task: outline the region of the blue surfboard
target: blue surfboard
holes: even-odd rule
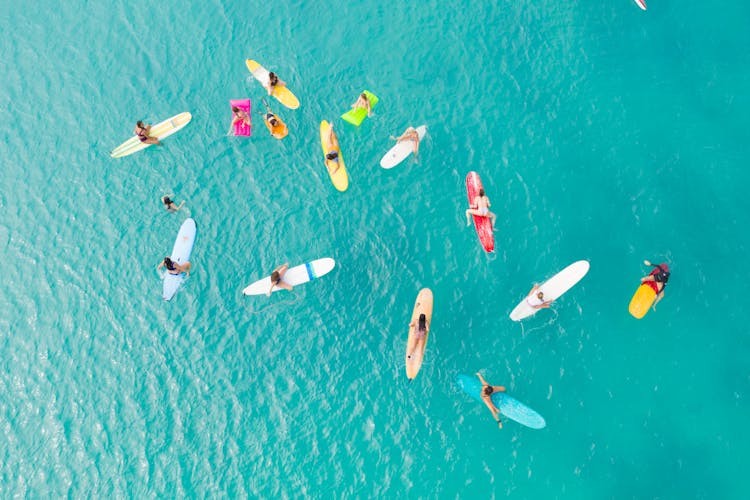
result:
[[[541,429],[545,427],[546,423],[543,417],[533,410],[517,400],[500,391],[492,394],[491,399],[494,404],[500,411],[502,415],[523,425],[535,429]],[[467,394],[477,401],[484,404],[481,398],[481,394],[482,384],[476,376],[471,376],[460,374],[456,377],[456,384]]]

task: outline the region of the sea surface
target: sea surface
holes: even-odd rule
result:
[[[749,498],[750,414],[749,266],[750,2],[650,1],[645,13],[630,0],[600,2],[506,1],[195,1],[125,2],[73,0],[12,3],[0,4],[0,159],[0,498],[310,498],[735,499]],[[456,388],[455,376],[478,372],[544,416],[548,427],[535,431],[508,420],[500,431],[487,410]],[[589,275],[548,309],[518,324],[507,316],[530,288],[581,258],[591,262]],[[282,263],[299,264],[322,256],[336,259],[335,271],[290,293],[245,298],[240,291]],[[248,57],[277,72],[302,103],[296,111],[269,100],[291,131],[282,142],[270,137],[259,114],[265,92],[244,67]],[[156,265],[171,251],[178,229],[187,216],[198,222],[192,273],[172,302],[163,301]],[[405,378],[405,346],[414,300],[422,287],[431,287],[436,301],[424,365],[413,383]],[[465,175],[479,172],[497,217],[496,253],[487,255],[465,220]],[[130,136],[136,119],[153,124],[184,111],[192,112],[192,123],[159,146],[114,160],[108,152]],[[669,263],[673,272],[663,301],[641,321],[628,315],[628,303],[647,269],[642,260]],[[350,178],[348,192],[335,191],[324,168],[318,129],[323,118],[334,122]],[[408,125],[429,126],[418,156],[389,171],[377,162]],[[228,137],[230,98],[253,100],[253,137]],[[357,129],[338,118],[365,88],[381,97],[373,115]],[[158,200],[169,193],[186,207],[170,215]]]

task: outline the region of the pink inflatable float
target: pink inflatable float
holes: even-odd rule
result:
[[[241,120],[233,124],[234,136],[251,136],[251,124],[248,124]],[[248,117],[251,118],[251,103],[250,99],[241,99],[239,100],[230,100],[230,108],[235,107],[247,113]],[[234,120],[234,113],[231,118]]]

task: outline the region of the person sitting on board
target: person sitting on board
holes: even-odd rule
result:
[[[264,86],[268,92],[268,95],[271,95],[275,87],[280,86],[285,86],[287,83],[279,79],[277,75],[273,72],[269,72],[269,77],[268,84]]]
[[[410,328],[415,326],[415,322],[417,326],[414,337],[414,343],[409,352],[406,359],[411,359],[411,357],[416,350],[420,344],[424,345],[426,338],[427,333],[429,329],[429,323],[426,319],[426,315],[421,313],[417,321],[412,321],[409,325]]]
[[[290,291],[293,289],[293,286],[281,280],[284,275],[289,267],[289,263],[285,263],[275,269],[271,274],[271,287],[267,293],[266,291],[266,296],[270,296],[272,291],[276,288],[281,288]]]
[[[652,264],[649,260],[644,260],[645,265],[657,268],[647,276],[641,278],[641,283],[649,283],[654,288],[655,286],[656,297],[652,305],[654,311],[657,303],[663,298],[665,285],[666,285],[670,276],[670,272],[666,263],[658,264]]]
[[[530,306],[535,309],[549,308],[552,301],[545,301],[543,292],[541,290],[537,294],[533,293],[539,289],[539,285],[535,284],[532,288],[528,294],[526,298],[526,303]]]
[[[370,116],[372,115],[371,108],[371,104],[366,94],[362,92],[355,103],[350,106],[354,109],[359,109],[359,108],[367,110],[367,115]]]
[[[134,134],[139,138],[140,142],[148,144],[160,144],[158,138],[149,136],[151,128],[151,125],[145,125],[142,121],[138,120],[136,126],[134,130]]]
[[[497,422],[499,428],[503,428],[500,418],[500,411],[494,404],[491,399],[491,395],[495,392],[505,392],[506,390],[504,386],[492,386],[487,383],[479,372],[476,373],[482,385],[481,398],[489,409]]]
[[[339,155],[338,151],[340,148],[337,137],[333,130],[333,124],[330,124],[329,134],[328,141],[328,151],[325,157],[327,161],[326,160],[326,165],[329,171],[329,174],[332,175],[336,173],[340,167],[339,159]],[[335,168],[331,169],[331,164],[335,164]]]
[[[491,206],[489,198],[487,197],[483,188],[480,188],[478,194],[475,198],[469,209],[466,210],[467,226],[471,225],[471,215],[474,215],[482,217],[490,217],[493,230],[495,230],[496,215],[489,210],[490,205]]]
[[[250,127],[252,125],[251,121],[251,117],[243,110],[237,107],[232,106],[231,110],[233,114],[232,125],[233,128],[237,123],[242,122]]]
[[[419,135],[415,128],[409,126],[402,135],[397,138],[391,136],[391,139],[395,140],[399,143],[408,141],[412,141],[412,150],[415,156],[418,154],[420,140]]]
[[[172,261],[170,257],[165,257],[163,261],[157,266],[157,271],[161,269],[161,267],[166,267],[168,274],[178,275],[182,273],[186,273],[189,277],[191,265],[190,261],[182,264]]]

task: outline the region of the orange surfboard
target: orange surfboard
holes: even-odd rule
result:
[[[641,284],[632,298],[629,307],[629,312],[637,319],[643,318],[653,304],[656,298],[656,292],[649,284]]]

